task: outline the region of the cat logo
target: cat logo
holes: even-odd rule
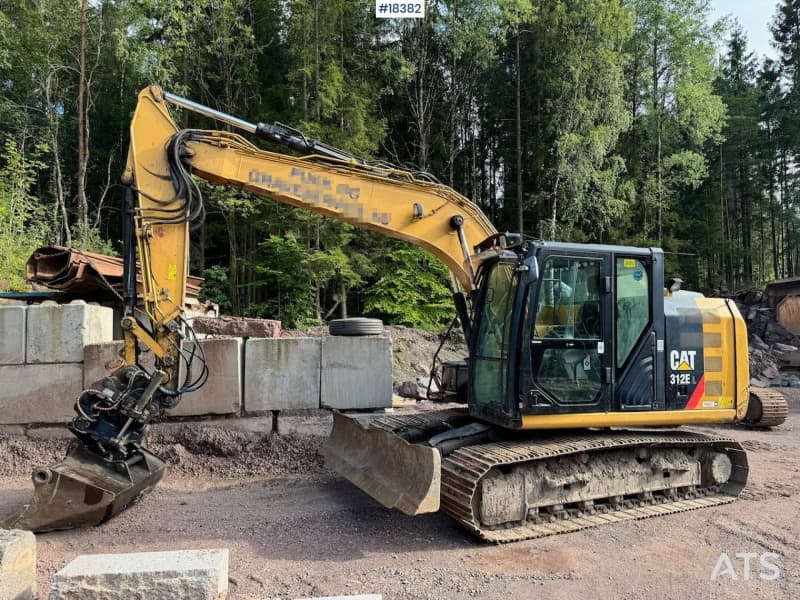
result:
[[[674,350],[670,352],[670,368],[674,371],[691,371],[695,369],[695,359],[697,351],[682,351]]]

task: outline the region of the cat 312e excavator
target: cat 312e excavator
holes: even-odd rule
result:
[[[385,505],[413,515],[442,509],[483,539],[501,542],[571,531],[600,524],[722,504],[735,499],[745,484],[749,467],[742,447],[732,439],[679,430],[675,426],[742,422],[771,426],[785,419],[786,403],[775,393],[748,390],[747,332],[734,303],[679,290],[679,284],[665,281],[661,249],[523,241],[519,235],[500,234],[475,205],[429,175],[358,158],[280,124],[252,124],[152,87],[141,91],[130,129],[130,146],[124,181],[128,191],[124,239],[125,284],[124,355],[115,371],[80,394],[70,429],[78,441],[61,464],[34,470],[35,500],[5,525],[43,531],[100,523],[116,514],[158,484],[165,464],[143,446],[149,424],[202,384],[210,367],[191,372],[201,346],[181,343],[194,335],[182,315],[187,272],[190,225],[203,219],[202,195],[194,177],[238,188],[416,244],[436,255],[451,270],[455,307],[469,346],[466,406],[409,415],[382,415],[366,423],[334,412],[334,429],[323,450],[329,466]],[[168,112],[169,104],[214,118],[301,155],[263,151],[233,132],[178,128]],[[137,308],[134,247],[142,267],[143,309]],[[137,358],[142,345],[155,355],[155,369],[145,369]],[[442,379],[455,381],[462,366],[454,364]]]

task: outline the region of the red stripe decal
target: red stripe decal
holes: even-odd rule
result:
[[[700,380],[697,384],[686,405],[685,410],[695,409],[699,403],[703,396],[705,392],[705,387],[704,374]]]

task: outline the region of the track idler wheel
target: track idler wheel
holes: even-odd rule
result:
[[[751,389],[749,397],[748,410],[742,422],[746,425],[754,427],[773,427],[782,424],[788,418],[788,406],[785,397],[777,391],[766,389]]]

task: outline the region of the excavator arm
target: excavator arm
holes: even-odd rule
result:
[[[130,146],[123,182],[127,187],[124,232],[125,277],[124,358],[107,377],[85,390],[76,403],[77,415],[68,427],[80,442],[58,466],[34,470],[35,501],[3,525],[42,531],[102,523],[154,487],[164,474],[165,464],[142,446],[150,423],[179,402],[182,393],[194,391],[203,384],[208,372],[199,344],[191,342],[194,334],[182,315],[188,271],[189,229],[204,218],[202,195],[195,176],[216,184],[227,185],[412,243],[431,252],[451,270],[455,304],[464,325],[468,329],[467,293],[475,289],[478,258],[473,249],[503,245],[504,239],[476,205],[429,175],[380,162],[370,162],[311,139],[286,126],[249,123],[166,92],[155,86],[141,91],[130,129]],[[167,108],[171,104],[206,115],[305,156],[263,151],[239,135],[227,131],[178,129]],[[136,248],[138,252],[142,285],[141,310],[135,292]],[[143,368],[138,354],[144,347],[154,355],[155,368]]]

